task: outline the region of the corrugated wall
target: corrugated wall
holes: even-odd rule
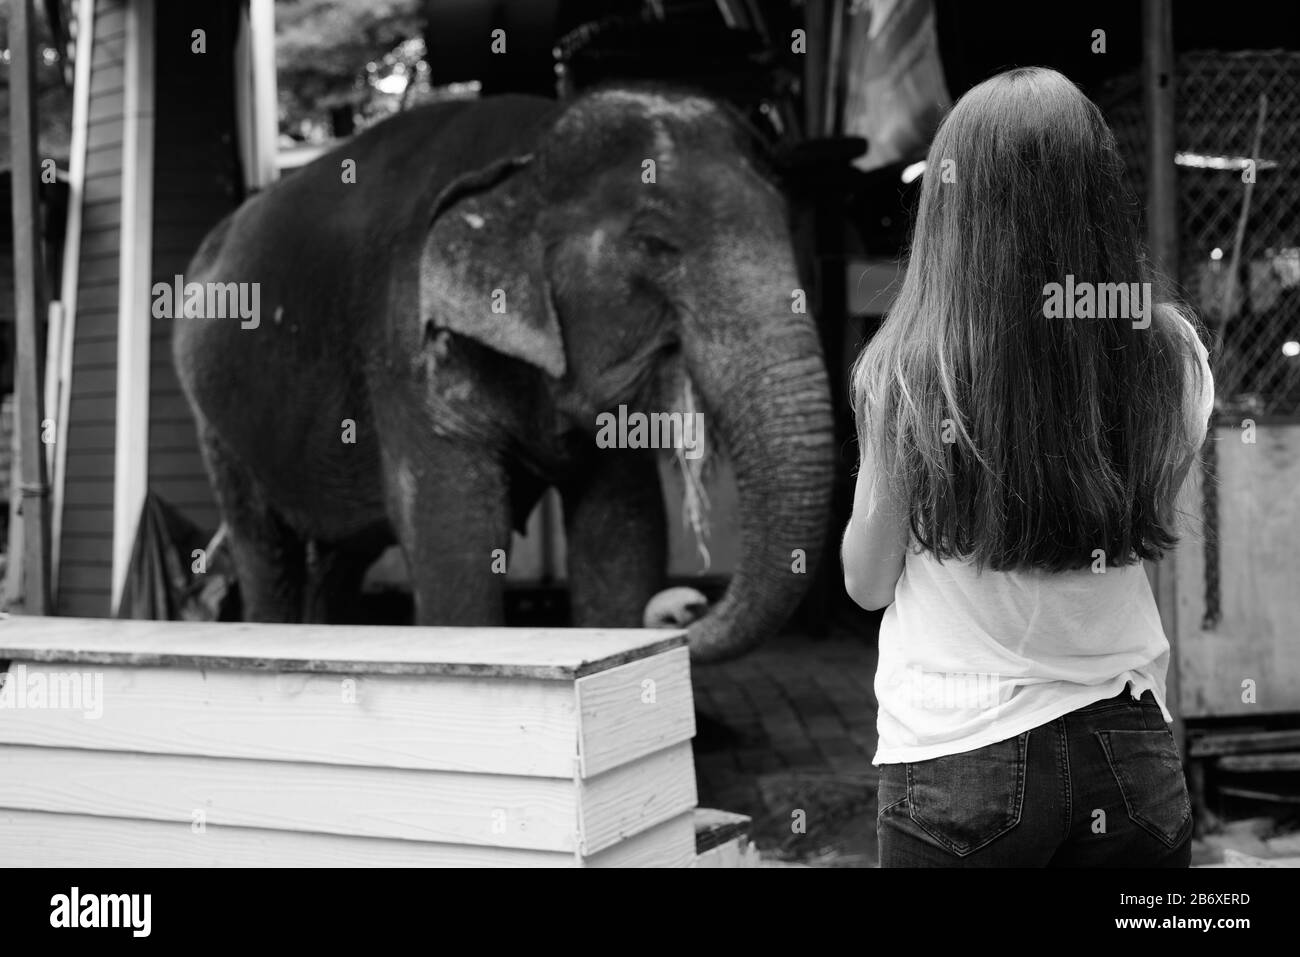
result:
[[[125,0],[97,0],[92,65],[85,185],[78,283],[79,290],[73,355],[57,612],[66,615],[104,616],[110,612],[111,590],[118,292],[121,210],[125,32]]]

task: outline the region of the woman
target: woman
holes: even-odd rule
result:
[[[1176,543],[1174,499],[1205,436],[1214,393],[1207,355],[1191,320],[1155,298],[1116,144],[1099,110],[1066,77],[1048,69],[1018,69],[994,77],[969,91],[944,119],[930,150],[907,271],[897,302],[853,370],[853,400],[862,450],[854,507],[842,546],[846,589],[866,609],[888,607],[882,620],[877,678],[880,854],[882,866],[1188,866],[1192,815],[1164,696],[1169,648],[1141,560],[1156,560]]]

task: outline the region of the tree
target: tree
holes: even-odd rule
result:
[[[375,85],[385,76],[385,69],[399,73],[416,69],[423,46],[414,55],[415,63],[400,53],[422,37],[423,19],[420,0],[282,0],[276,4],[277,54],[282,130],[299,139],[318,138],[326,128],[336,137],[351,134],[357,116],[370,114],[376,98],[387,96],[384,87]]]
[[[38,53],[36,73],[37,107],[39,130],[38,153],[40,158],[54,158],[59,167],[66,168],[71,130],[71,94],[64,80],[63,57],[53,37],[42,5],[38,4],[34,23]],[[0,171],[10,167],[9,117],[9,74],[11,59],[9,39],[9,5],[0,2],[0,132]]]

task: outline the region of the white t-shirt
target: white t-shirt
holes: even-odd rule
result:
[[[873,764],[912,762],[973,750],[1015,736],[1092,703],[1114,696],[1131,682],[1134,698],[1150,689],[1169,722],[1164,692],[1170,650],[1143,564],[1107,567],[1103,574],[1087,568],[1059,573],[1036,570],[976,572],[972,562],[950,559],[940,563],[930,553],[909,549],[894,599],[882,618],[875,689],[878,701],[878,748]],[[1188,325],[1202,367],[1202,389],[1195,396],[1196,379],[1189,379],[1188,429],[1198,445],[1204,440],[1215,394],[1206,350]]]

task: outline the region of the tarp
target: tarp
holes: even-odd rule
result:
[[[224,528],[214,536],[206,534],[150,490],[143,506],[117,618],[204,621],[229,621],[238,619],[236,582],[228,550],[224,545]]]
[[[938,47],[938,37],[932,0],[873,0],[853,8],[846,34],[845,67],[844,135],[865,137],[869,145],[868,153],[854,162],[864,173],[903,161],[923,158],[937,124],[950,103]]]

